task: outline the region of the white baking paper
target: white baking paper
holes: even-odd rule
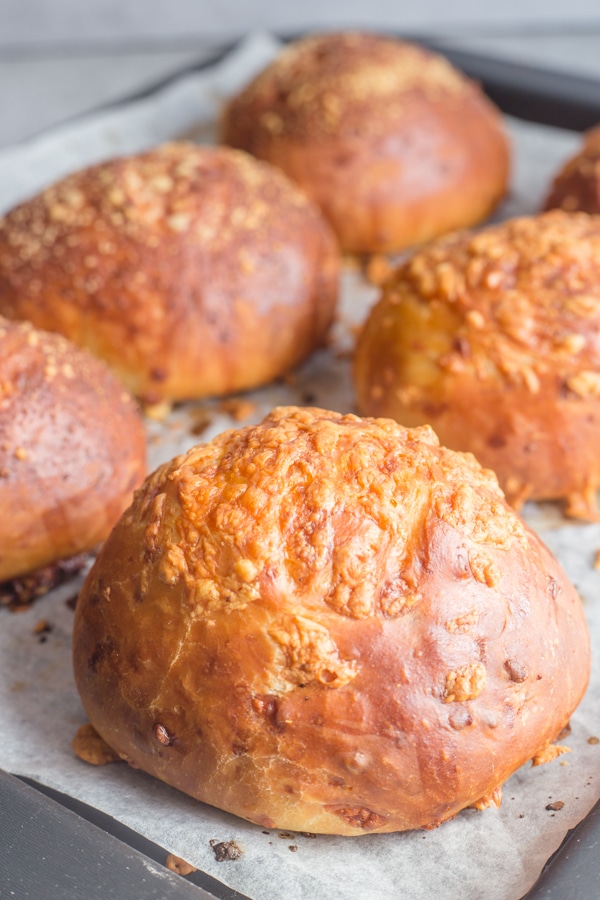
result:
[[[70,740],[85,718],[71,675],[70,640],[73,613],[65,601],[76,594],[80,581],[70,582],[18,615],[0,608],[0,768],[37,780],[99,808],[155,842],[255,900],[340,900],[444,897],[448,900],[517,900],[534,883],[548,857],[600,796],[600,744],[588,740],[600,735],[600,573],[592,567],[600,542],[600,526],[566,523],[557,504],[527,505],[524,516],[561,560],[581,594],[590,624],[595,662],[589,691],[572,720],[572,733],[565,741],[573,752],[543,767],[521,769],[506,783],[501,810],[466,811],[434,831],[350,838],[293,836],[270,832],[198,803],[122,763],[94,768],[73,757]],[[187,75],[149,97],[92,115],[0,153],[0,213],[72,169],[115,155],[137,151],[173,137],[190,136],[207,141],[213,138],[215,120],[224,97],[242,84],[276,53],[277,44],[269,35],[254,35],[212,69]],[[342,351],[352,346],[352,326],[362,321],[377,292],[349,265],[344,274],[342,305],[333,348],[318,353],[298,371],[295,384],[277,384],[246,396],[256,404],[246,423],[259,420],[273,405],[292,403],[324,406],[344,412],[354,409],[348,362]],[[579,144],[576,134],[509,120],[515,158],[511,195],[495,218],[537,210],[553,171]],[[208,411],[212,421],[201,438],[205,440],[234,423],[214,402],[182,405],[163,423],[149,422],[151,467],[198,441],[190,431]],[[245,851],[238,861],[217,863],[208,841],[236,840]],[[43,644],[33,628],[42,617],[53,627]],[[548,803],[564,801],[562,810],[547,810]]]

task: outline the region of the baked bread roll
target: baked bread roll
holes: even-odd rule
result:
[[[369,316],[357,344],[354,373],[359,408],[364,414],[390,416],[408,426],[430,423],[446,447],[472,452],[484,466],[494,469],[510,502],[518,508],[526,499],[566,499],[566,514],[587,519],[597,518],[596,492],[600,484],[600,351],[597,335],[600,328],[600,219],[557,211],[505,222],[476,234],[458,234],[430,245],[397,269],[385,286],[382,297]]]
[[[581,150],[564,164],[555,177],[545,204],[546,209],[559,208],[569,211],[581,211],[593,214],[600,214],[600,126],[586,132]]]
[[[469,457],[443,449],[429,427],[408,431],[390,420],[371,420],[314,409],[279,408],[258,425],[226,433],[163,466],[150,477],[105,544],[80,594],[74,624],[74,667],[78,687],[93,727],[125,760],[195,797],[268,828],[352,835],[434,826],[468,806],[498,805],[503,781],[559,734],[585,690],[589,668],[588,636],[581,602],[556,561],[506,504],[494,477]]]
[[[504,195],[508,180],[509,150],[500,115],[483,92],[442,57],[410,43],[370,34],[344,33],[312,36],[291,45],[226,106],[222,119],[222,141],[276,165],[299,184],[327,215],[345,252],[392,252],[484,219]]]
[[[0,318],[0,521],[0,582],[19,577],[62,559],[93,548],[103,540],[128,504],[145,474],[145,435],[141,419],[130,397],[106,366],[58,335],[41,332],[26,323],[14,323]]]
[[[97,165],[70,176],[9,213],[0,224],[0,312],[10,318],[30,320],[39,327],[60,332],[108,362],[131,391],[149,403],[228,393],[260,385],[286,372],[324,341],[337,297],[338,253],[333,235],[317,209],[280,172],[237,151],[181,143],[166,145],[142,154]]]

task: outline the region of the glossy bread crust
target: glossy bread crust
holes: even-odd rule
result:
[[[238,151],[180,143],[166,145],[135,156],[110,161],[73,174],[10,212],[0,223],[0,314],[61,333],[107,361],[133,393],[149,403],[223,394],[260,385],[286,372],[324,341],[337,300],[338,252],[333,234],[317,209],[280,172]]]
[[[484,219],[505,194],[509,165],[509,149],[499,113],[475,83],[468,80],[441,57],[413,44],[369,34],[336,33],[310,37],[288,46],[272,64],[227,104],[221,121],[222,142],[247,151],[282,168],[319,205],[331,223],[344,250],[357,253],[394,251]]]
[[[596,518],[595,494],[600,486],[600,264],[600,219],[557,211],[538,216],[512,220],[475,234],[459,234],[431,244],[397,269],[371,313],[358,340],[353,370],[359,409],[364,414],[390,416],[408,426],[430,423],[445,446],[472,452],[483,465],[493,469],[510,501],[517,506],[527,499],[566,498],[568,514],[584,518]]]
[[[227,433],[160,468],[147,481],[107,541],[80,594],[75,616],[74,663],[77,684],[92,725],[124,759],[187,793],[265,827],[351,835],[434,826],[469,806],[498,805],[504,780],[557,736],[585,691],[589,670],[589,642],[581,602],[556,561],[506,504],[494,478],[467,456],[442,449],[428,427],[409,431],[388,420],[371,420],[314,409],[277,408],[262,424]]]
[[[0,582],[19,577],[69,556],[95,548],[106,536],[132,498],[134,489],[142,482],[146,469],[144,428],[135,404],[106,366],[58,335],[41,332],[26,323],[14,323],[0,318],[0,525]]]

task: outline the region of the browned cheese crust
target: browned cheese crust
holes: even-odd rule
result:
[[[337,295],[338,253],[333,235],[317,209],[280,172],[240,152],[181,143],[167,145],[137,156],[115,160],[75,173],[10,212],[0,223],[0,312],[9,318],[29,319],[39,327],[60,332],[107,361],[133,393],[149,402],[226,393],[263,384],[291,368],[322,342],[332,318]]]
[[[199,799],[267,827],[351,835],[435,826],[470,805],[498,805],[503,781],[559,733],[584,692],[589,672],[588,636],[581,602],[556,561],[506,504],[493,475],[481,469],[471,457],[442,449],[430,428],[407,430],[387,419],[373,420],[314,409],[279,408],[260,425],[226,433],[163,466],[148,480],[104,547],[78,599],[74,635],[74,662],[77,684],[90,720],[106,742],[129,762]]]
[[[545,204],[545,209],[561,208],[567,211],[581,211],[593,214],[600,214],[600,127],[596,127],[585,134],[582,149],[564,164],[555,177]]]
[[[515,219],[473,235],[459,234],[430,245],[396,270],[370,315],[358,341],[355,359],[355,381],[360,411],[366,414],[391,416],[407,426],[430,423],[445,446],[474,453],[481,463],[495,471],[508,498],[516,507],[526,499],[567,498],[567,514],[584,518],[596,518],[595,494],[600,482],[600,219],[557,211],[535,217]]]
[[[103,364],[58,335],[41,332],[26,323],[14,323],[0,319],[0,582],[17,577],[74,554],[91,549],[103,540],[133,497],[133,489],[141,483],[145,474],[145,432],[135,405],[118,381]]]
[[[482,91],[441,57],[412,44],[369,34],[345,33],[313,36],[290,45],[270,66],[228,103],[222,118],[222,142],[244,149],[280,167],[318,203],[331,223],[345,252],[384,252],[397,250],[459,227],[468,226],[486,217],[506,192],[509,164],[509,149],[499,113]]]

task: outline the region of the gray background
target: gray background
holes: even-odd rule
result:
[[[314,29],[353,26],[387,29],[413,37],[422,34],[445,38],[450,44],[497,56],[600,77],[600,0],[497,0],[493,3],[476,0],[299,0],[291,3],[280,0],[69,0],[0,0],[0,146],[17,142],[49,126],[144,87],[187,64],[206,56],[210,51],[252,29],[267,29],[285,33]]]

